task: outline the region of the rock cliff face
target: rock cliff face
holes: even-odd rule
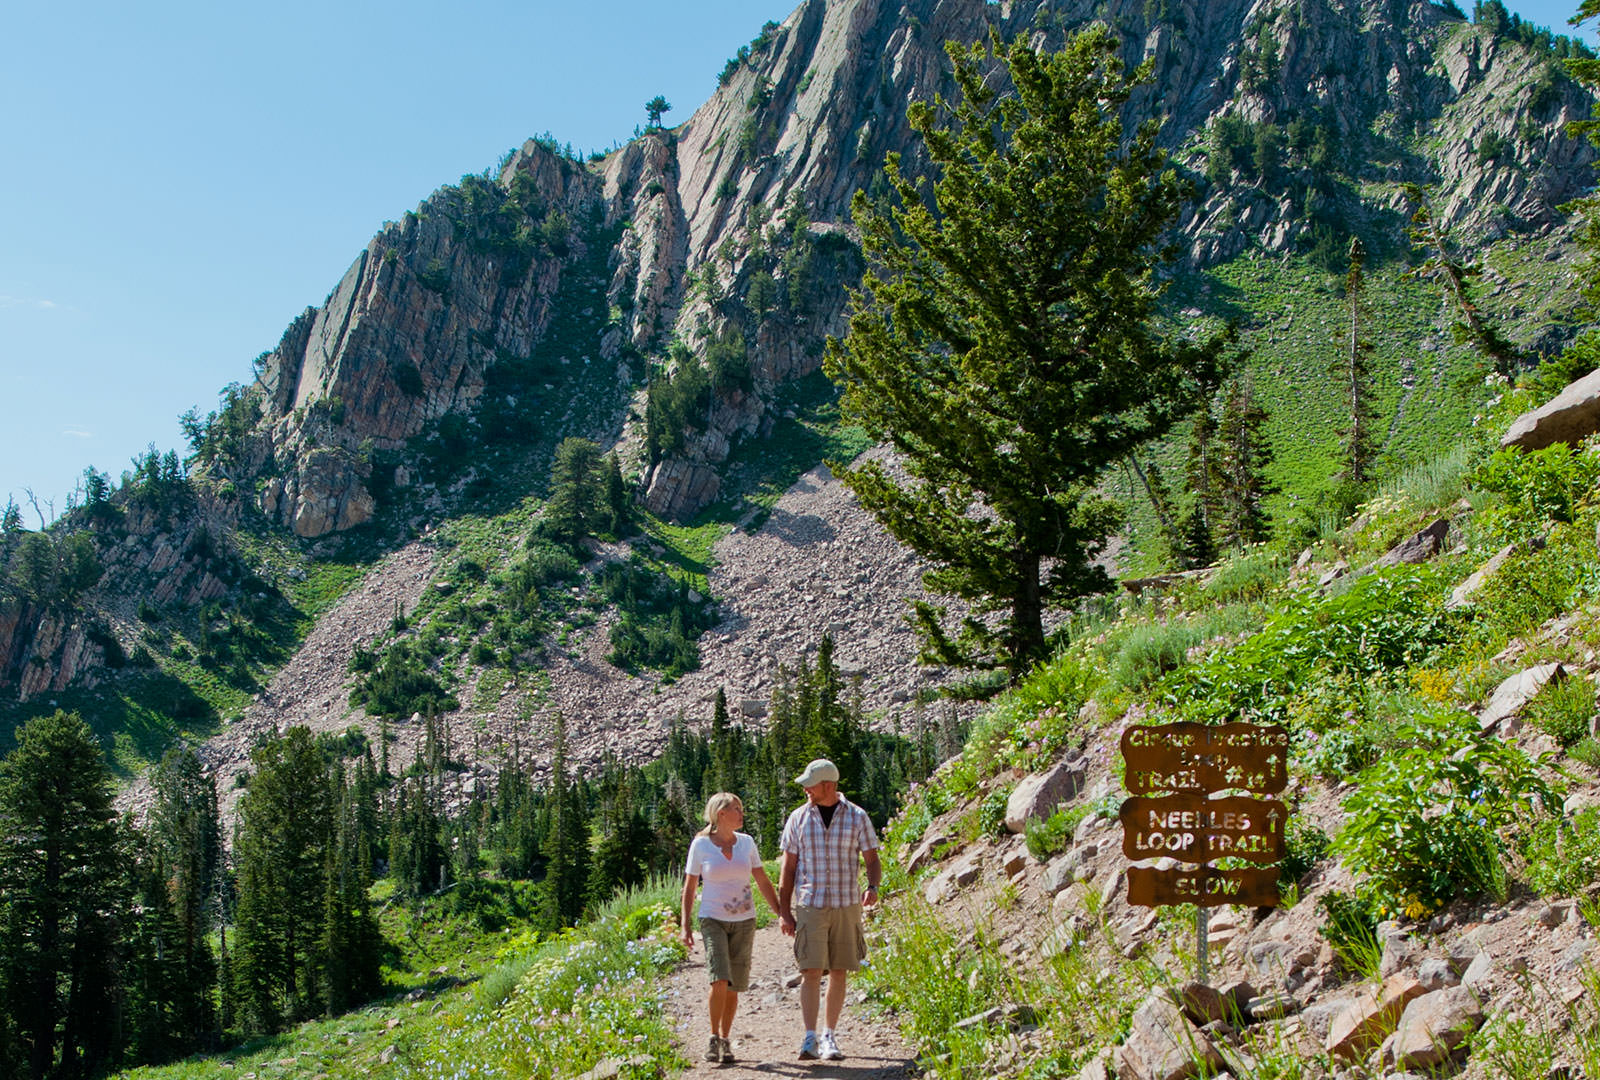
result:
[[[654,362],[652,379],[671,379],[719,342],[734,341],[744,367],[724,381],[666,449],[634,429],[616,433],[653,511],[683,515],[715,498],[731,447],[768,429],[779,387],[818,368],[825,337],[842,331],[847,287],[860,273],[849,222],[849,197],[872,182],[886,151],[902,151],[914,172],[917,151],[904,117],[906,102],[952,91],[944,43],[1019,34],[1050,47],[1097,17],[1122,33],[1127,62],[1152,61],[1157,82],[1129,104],[1130,120],[1163,113],[1165,140],[1203,195],[1182,221],[1191,265],[1205,266],[1254,248],[1281,253],[1306,247],[1317,228],[1398,230],[1407,212],[1402,184],[1428,184],[1439,221],[1468,242],[1559,224],[1558,206],[1592,186],[1593,148],[1561,134],[1563,124],[1587,113],[1590,99],[1547,56],[1425,0],[1004,0],[805,0],[782,25],[770,24],[725,70],[719,91],[678,129],[650,131],[600,162],[576,163],[528,143],[493,180],[444,190],[373,239],[320,309],[306,311],[267,360],[260,381],[263,415],[258,461],[275,463],[260,496],[263,509],[305,537],[362,525],[376,510],[370,451],[400,448],[448,415],[470,415],[481,403],[487,370],[509,357],[534,357],[544,344],[551,308],[580,249],[616,231],[606,309],[592,315],[607,360],[631,350]],[[1220,127],[1267,143],[1265,164],[1245,150],[1235,170],[1216,163]],[[541,239],[520,246],[495,229],[506,208]]]
[[[509,159],[495,182],[470,177],[462,186],[445,189],[398,223],[387,224],[351,266],[322,307],[304,312],[265,361],[259,383],[263,408],[261,436],[278,469],[263,489],[262,508],[305,538],[364,524],[374,514],[369,451],[398,448],[446,415],[471,413],[483,395],[486,370],[505,357],[523,358],[533,353],[546,331],[565,267],[582,253],[581,227],[599,211],[600,180],[582,167],[531,142]]]
[[[76,604],[43,604],[24,599],[0,600],[0,687],[12,688],[21,702],[76,686],[94,687],[108,671],[131,661],[123,644],[139,638],[137,612],[146,607],[192,610],[222,597],[247,574],[228,547],[216,539],[227,534],[234,518],[234,508],[207,498],[178,514],[157,512],[130,499],[114,523],[90,530],[100,577]]]

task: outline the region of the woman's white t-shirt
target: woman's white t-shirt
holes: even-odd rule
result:
[[[752,870],[762,866],[756,844],[748,834],[736,832],[730,857],[708,836],[696,835],[691,843],[685,868],[685,876],[697,875],[702,879],[698,913],[700,917],[731,921],[741,921],[755,918],[755,911],[751,882]]]

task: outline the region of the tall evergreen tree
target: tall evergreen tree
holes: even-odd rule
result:
[[[632,502],[617,454],[613,452],[607,454],[602,462],[602,502],[604,510],[600,531],[613,538],[620,539],[629,533],[633,518]]]
[[[611,515],[605,504],[601,475],[601,454],[598,446],[590,440],[569,436],[558,445],[551,468],[550,494],[540,526],[541,532],[555,541],[569,546],[590,535]]]
[[[328,1013],[341,1012],[369,998],[381,989],[381,935],[370,905],[371,857],[364,840],[359,799],[354,786],[345,784],[342,769],[336,767],[329,779],[328,798],[336,814],[324,859],[322,933],[317,959],[322,1000]]]
[[[217,963],[208,940],[217,920],[222,860],[221,832],[215,784],[205,776],[196,753],[187,748],[170,750],[150,773],[155,796],[147,826],[150,868],[159,874],[178,932],[169,946],[177,959],[179,996],[172,1003],[174,1025],[187,1042],[173,1049],[176,1054],[212,1043],[220,1033],[213,995],[218,978]]]
[[[1263,542],[1270,536],[1270,524],[1263,501],[1277,490],[1265,473],[1274,456],[1264,430],[1269,415],[1255,397],[1249,379],[1232,382],[1225,390],[1222,414],[1217,435],[1221,461],[1220,501],[1222,512],[1220,540],[1229,546],[1241,546]]]
[[[546,859],[546,875],[544,881],[544,916],[548,925],[561,927],[577,924],[582,915],[587,901],[589,880],[589,841],[588,808],[581,796],[581,789],[569,775],[566,762],[566,725],[564,717],[557,714],[552,753],[551,776],[548,799],[549,822],[543,848]]]
[[[325,897],[326,858],[333,816],[324,756],[306,727],[293,727],[281,738],[261,745],[250,756],[255,769],[238,809],[238,834],[235,849],[238,885],[232,967],[237,1021],[252,1031],[275,1031],[283,1022],[303,1019],[321,1012],[320,955]]]
[[[1153,317],[1165,236],[1187,194],[1157,145],[1159,121],[1148,121],[1126,138],[1120,115],[1134,87],[1152,78],[1149,63],[1127,75],[1116,35],[1098,26],[1075,36],[1059,54],[1041,57],[1024,41],[998,46],[1015,92],[1002,95],[990,88],[984,47],[949,46],[960,102],[914,103],[907,115],[937,176],[930,191],[903,175],[896,154],[885,165],[899,205],[885,210],[859,192],[852,208],[870,266],[851,304],[848,337],[828,343],[826,367],[843,388],[844,411],[899,452],[911,481],[903,484],[877,463],[835,467],[841,478],[891,532],[934,564],[924,580],[934,592],[966,599],[976,610],[951,637],[941,608],[922,602],[914,611],[928,662],[1004,669],[1013,682],[1048,653],[1044,615],[1111,586],[1096,559],[1120,521],[1120,510],[1095,492],[1104,469],[1167,432],[1216,385],[1231,330],[1196,339],[1161,332]]]
[[[1472,343],[1486,355],[1497,373],[1509,377],[1515,373],[1522,360],[1520,351],[1482,311],[1471,296],[1469,281],[1481,273],[1481,267],[1467,262],[1461,257],[1435,212],[1425,190],[1418,184],[1405,184],[1405,191],[1414,208],[1407,232],[1411,243],[1422,252],[1422,261],[1408,273],[1413,276],[1439,282],[1449,304],[1456,314],[1451,328],[1458,343]]]
[[[17,732],[15,749],[0,763],[0,996],[0,1055],[0,1066],[30,1077],[94,1075],[111,1065],[120,1024],[117,1005],[115,955],[121,894],[120,853],[111,796],[110,777],[93,734],[77,713],[58,712],[26,722]]]
[[[744,777],[742,763],[742,731],[734,728],[729,719],[725,689],[719,687],[714,698],[710,742],[710,765],[708,777],[704,785],[706,796],[719,791],[742,792]]]
[[[1335,369],[1340,382],[1346,420],[1341,432],[1342,479],[1350,484],[1363,488],[1371,481],[1376,453],[1374,428],[1375,420],[1371,367],[1372,343],[1365,338],[1364,304],[1366,251],[1359,238],[1352,238],[1349,250],[1349,267],[1345,281],[1346,300],[1349,308],[1349,326],[1345,348]]]

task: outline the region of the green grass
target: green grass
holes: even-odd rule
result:
[[[496,916],[526,905],[527,883],[481,885],[479,902],[464,905],[445,897],[430,899],[418,909],[388,908],[381,919],[398,965],[385,969],[394,991],[387,999],[340,1016],[305,1024],[290,1031],[171,1065],[133,1069],[116,1075],[126,1080],[197,1080],[254,1073],[258,1080],[393,1080],[421,1076],[554,1078],[577,1074],[607,1055],[641,1053],[651,1064],[623,1074],[629,1077],[659,1076],[659,1070],[681,1067],[662,1008],[658,979],[683,955],[672,919],[678,884],[661,882],[613,899],[591,923],[543,940],[514,918],[495,930]]]

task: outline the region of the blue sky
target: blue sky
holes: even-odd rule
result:
[[[117,475],[148,445],[184,449],[176,418],[192,405],[210,411],[222,386],[249,378],[251,359],[273,345],[302,308],[320,303],[377,228],[467,172],[479,172],[525,138],[546,132],[584,152],[624,142],[644,119],[643,103],[659,92],[675,105],[666,122],[682,122],[709,96],[724,62],[769,19],[783,20],[798,0],[569,1],[487,0],[457,10],[409,0],[284,0],[266,5],[164,0],[138,5],[106,0],[9,0],[0,57],[0,503],[15,497],[30,528],[39,524],[24,489],[59,511],[86,465]],[[1576,3],[1508,3],[1526,19],[1562,30]]]

